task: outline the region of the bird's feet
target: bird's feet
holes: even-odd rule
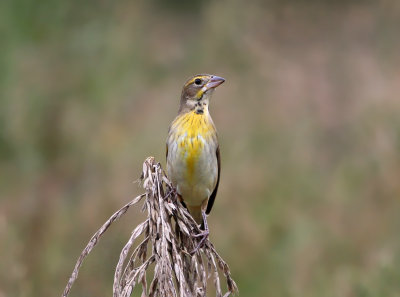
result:
[[[168,199],[169,197],[172,201],[176,202],[177,198],[180,195],[177,192],[176,188],[172,186],[171,187],[169,191],[165,196],[164,199]]]
[[[196,238],[200,238],[200,240],[197,245],[191,252],[192,255],[196,253],[205,243],[209,236],[209,231],[207,222],[206,215],[204,211],[202,211],[202,215],[203,219],[204,230],[200,233],[192,235],[192,237]]]
[[[192,237],[196,238],[200,238],[200,240],[196,246],[191,252],[192,255],[196,253],[201,248],[202,248],[209,236],[209,231],[207,230],[204,231],[198,234],[192,235]]]

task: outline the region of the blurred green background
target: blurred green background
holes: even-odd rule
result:
[[[103,1],[3,0],[0,6],[0,296],[60,296],[79,254],[91,236],[113,212],[142,191],[133,181],[138,178],[145,157],[152,155],[165,164],[165,140],[168,126],[176,114],[182,85],[189,76],[198,73],[211,73],[225,77],[227,82],[214,93],[211,111],[219,132],[223,166],[219,194],[209,219],[212,241],[229,264],[242,296],[400,296],[400,2],[395,0],[377,1],[276,1]],[[120,251],[134,227],[144,216],[134,209],[111,228],[84,264],[70,296],[111,296],[114,270]]]

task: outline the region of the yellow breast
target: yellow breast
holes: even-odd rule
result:
[[[216,133],[215,128],[208,113],[206,114],[197,114],[193,111],[176,118],[171,127],[171,133],[173,130],[173,137],[176,142],[179,158],[186,163],[186,174],[189,181],[193,180],[195,177],[195,171],[197,163],[200,161],[200,157],[204,154],[204,150],[207,149],[209,142],[213,142]]]

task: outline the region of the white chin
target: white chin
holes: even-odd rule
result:
[[[210,88],[212,89],[209,89],[205,92],[203,96],[207,96],[208,97],[214,92],[214,88]]]

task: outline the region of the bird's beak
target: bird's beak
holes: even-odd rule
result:
[[[217,76],[212,76],[211,78],[204,87],[205,87],[206,90],[209,90],[215,88],[224,82],[225,80],[224,78]]]

